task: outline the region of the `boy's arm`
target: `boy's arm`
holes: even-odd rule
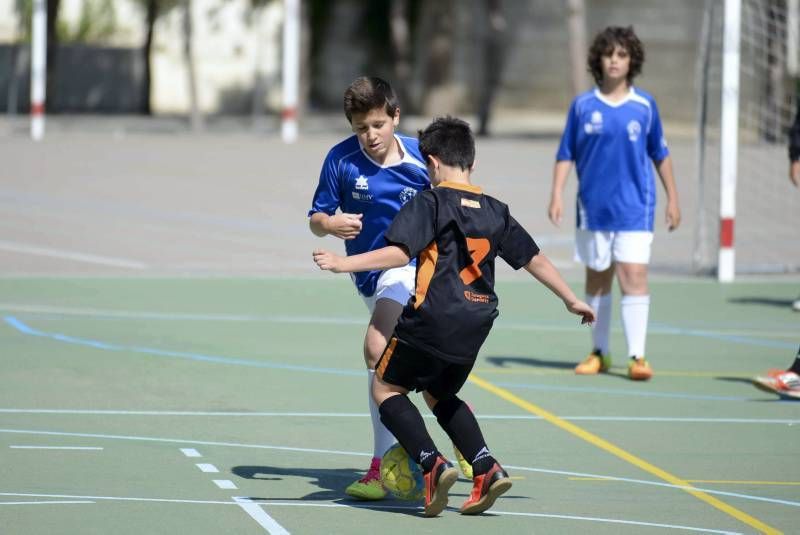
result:
[[[311,230],[316,236],[323,237],[330,234],[345,240],[350,240],[355,238],[360,232],[362,228],[362,214],[339,213],[333,215],[329,215],[323,212],[316,212],[309,217],[309,226]]]
[[[578,299],[574,293],[563,279],[558,271],[545,255],[540,253],[534,256],[525,267],[527,271],[548,288],[563,301],[568,311],[574,314],[582,316],[582,324],[595,322],[595,314],[593,310],[589,305]]]
[[[673,169],[670,156],[668,154],[664,159],[657,163],[656,168],[666,193],[667,198],[666,217],[669,232],[675,229],[679,226],[681,219],[677,190],[673,173]]]
[[[566,181],[572,166],[572,162],[568,160],[557,161],[554,168],[550,201],[548,209],[548,216],[550,220],[554,225],[559,226],[562,219],[563,211],[563,204],[562,195]]]
[[[347,272],[358,272],[389,269],[406,265],[410,262],[410,257],[404,248],[394,245],[389,245],[382,248],[360,254],[344,257],[322,249],[313,250],[313,261],[323,270],[328,270],[336,273]]]

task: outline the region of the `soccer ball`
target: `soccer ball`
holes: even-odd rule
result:
[[[383,485],[391,494],[400,499],[407,500],[420,500],[424,495],[424,482],[422,469],[408,454],[404,448],[398,443],[387,450],[381,459],[380,472]]]

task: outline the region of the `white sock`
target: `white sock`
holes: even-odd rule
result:
[[[620,304],[623,329],[628,345],[628,355],[640,358],[644,357],[645,353],[645,344],[647,331],[650,300],[650,295],[624,295],[621,300]]]
[[[593,347],[600,350],[604,355],[608,355],[609,351],[610,326],[612,301],[610,293],[602,295],[586,295],[586,302],[596,311],[596,319],[591,328]]]
[[[386,450],[395,444],[397,441],[393,434],[381,423],[378,407],[373,399],[371,391],[373,379],[375,372],[373,369],[368,369],[368,396],[370,413],[373,429],[373,435],[374,439],[373,448],[373,457],[382,457]]]

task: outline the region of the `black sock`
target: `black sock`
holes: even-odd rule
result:
[[[422,466],[426,473],[433,469],[435,463],[439,453],[432,439],[428,433],[421,415],[415,405],[410,401],[406,395],[394,395],[385,400],[379,407],[380,418],[382,423],[388,428],[413,459]]]
[[[474,475],[486,474],[492,467],[495,462],[489,451],[476,418],[467,405],[457,397],[438,401],[433,410],[438,422],[465,458],[472,466]]]
[[[792,371],[800,375],[800,348],[792,365],[789,369],[788,371]]]

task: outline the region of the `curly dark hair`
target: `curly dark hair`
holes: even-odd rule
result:
[[[590,48],[587,62],[588,70],[592,75],[596,83],[600,85],[603,79],[602,62],[602,57],[610,55],[617,44],[628,51],[630,58],[630,65],[627,79],[629,86],[635,77],[641,73],[645,57],[643,45],[635,33],[632,26],[625,27],[611,26],[605,29],[596,36]]]

